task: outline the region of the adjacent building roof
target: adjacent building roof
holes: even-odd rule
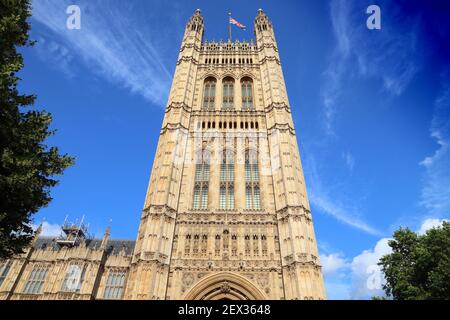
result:
[[[111,239],[107,241],[108,254],[117,254],[124,250],[126,255],[132,255],[135,245],[135,241],[126,239]],[[56,238],[52,237],[39,237],[35,243],[34,248],[37,249],[45,249],[50,247],[54,250],[58,250],[62,247],[56,242]],[[93,249],[98,249],[101,245],[103,239],[86,239],[86,247]]]

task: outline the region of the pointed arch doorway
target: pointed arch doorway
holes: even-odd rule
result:
[[[185,300],[263,300],[267,299],[263,292],[247,279],[237,274],[230,272],[221,272],[216,274],[210,275],[202,279],[196,284],[193,287],[184,297]]]

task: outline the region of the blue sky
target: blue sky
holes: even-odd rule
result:
[[[65,172],[59,185],[52,190],[53,202],[35,216],[35,224],[45,220],[45,234],[54,234],[67,215],[73,219],[86,215],[92,233],[99,237],[112,218],[112,237],[133,239],[136,234],[169,89],[185,24],[195,9],[200,8],[205,20],[205,38],[218,40],[227,38],[227,13],[231,10],[234,18],[248,27],[246,32],[233,28],[233,36],[243,40],[253,38],[253,21],[258,8],[262,8],[273,22],[298,138],[325,277],[328,297],[333,299],[366,298],[378,293],[381,276],[374,266],[380,255],[388,252],[387,240],[400,225],[422,232],[450,216],[450,33],[450,4],[446,1],[368,1],[362,0],[302,1],[238,0],[216,1],[164,1],[34,0],[31,37],[38,41],[35,47],[23,49],[25,60],[21,86],[24,92],[37,94],[36,107],[50,111],[54,117],[53,126],[58,132],[48,143],[76,157],[76,165]],[[71,3],[81,7],[81,30],[66,29],[66,9]],[[372,4],[381,6],[382,30],[368,30],[366,8]]]

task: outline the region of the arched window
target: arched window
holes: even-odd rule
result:
[[[223,80],[223,109],[233,109],[234,107],[234,79],[230,77],[228,77]]]
[[[237,236],[237,235],[233,234],[231,240],[232,238],[232,256],[237,256],[238,245]]]
[[[185,238],[186,238],[185,243],[185,253],[186,255],[190,254],[191,240],[191,235],[189,234],[187,234]]]
[[[250,255],[250,237],[249,235],[245,235],[244,240],[245,238],[245,254],[246,256]]]
[[[252,109],[253,107],[253,96],[252,83],[252,79],[248,77],[246,77],[241,80],[242,101],[242,108],[245,109]]]
[[[212,77],[207,77],[209,78],[205,79],[204,86],[204,92],[203,97],[204,95],[203,104],[203,108],[208,109],[214,109],[215,99],[216,83],[216,79]]]
[[[245,153],[245,171],[246,193],[246,209],[253,209],[257,210],[261,209],[260,189],[259,180],[258,155],[256,151],[251,149],[247,149]]]
[[[193,253],[196,254],[198,253],[199,239],[199,235],[195,234],[197,235],[194,235],[193,249]]]
[[[258,237],[259,236],[255,235],[253,237],[253,249],[254,255],[259,255],[259,242]]]
[[[208,240],[207,235],[204,234],[202,237],[201,246],[201,251],[202,255],[205,255],[207,251],[207,242]]]
[[[215,238],[215,256],[219,256],[220,254],[220,246],[221,240],[220,242],[221,238],[220,235],[216,235]]]
[[[33,269],[30,274],[27,282],[24,289],[23,288],[23,293],[28,294],[38,294],[42,292],[42,289],[48,273],[48,267],[46,266],[36,265]]]
[[[207,209],[208,203],[208,189],[209,185],[210,165],[210,152],[207,150],[203,150],[197,153],[196,162],[195,177],[194,188],[193,209],[200,209],[204,210]]]
[[[6,278],[10,270],[12,265],[12,261],[10,260],[6,260],[0,264],[0,287]]]
[[[122,270],[118,270],[110,269],[107,280],[105,286],[104,296],[102,296],[106,299],[122,299],[124,291],[126,276],[126,271]]]
[[[71,263],[67,268],[64,280],[61,289],[61,291],[68,292],[79,292],[81,288],[82,282],[83,284],[86,268],[86,264]],[[75,275],[75,280],[74,278]]]
[[[263,256],[267,256],[267,237],[264,235],[261,236],[262,248],[262,254]]]
[[[220,178],[219,207],[223,210],[227,210],[234,209],[234,154],[232,150],[223,150],[222,157],[220,173]]]
[[[224,252],[228,252],[229,244],[229,234],[228,230],[225,230],[223,236],[223,248]]]

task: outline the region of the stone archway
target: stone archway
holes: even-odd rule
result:
[[[184,297],[185,300],[264,300],[268,298],[252,283],[247,279],[237,274],[230,272],[221,272],[219,273],[208,276],[198,282]]]

